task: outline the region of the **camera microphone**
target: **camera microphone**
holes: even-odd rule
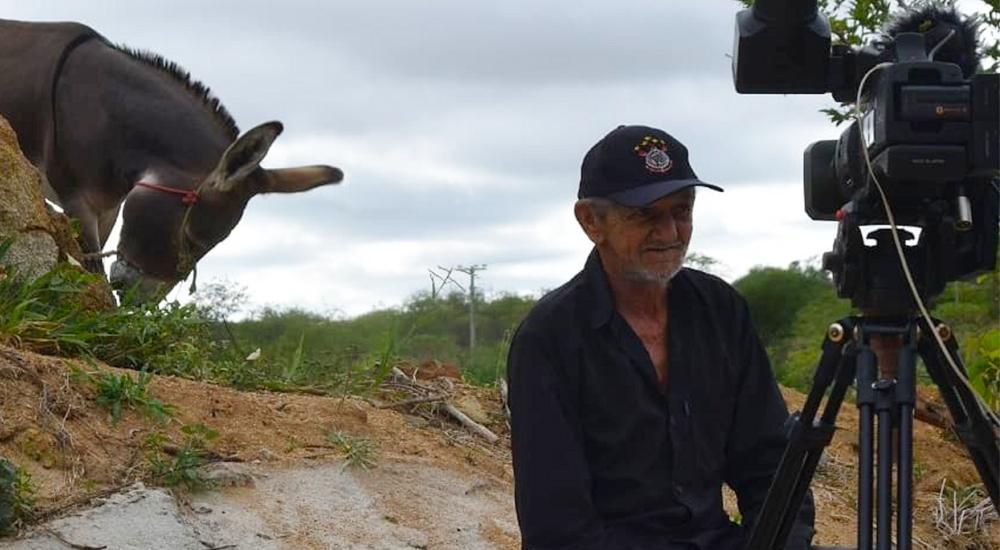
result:
[[[961,67],[964,78],[970,78],[978,71],[980,59],[978,50],[979,21],[970,17],[962,18],[953,5],[948,7],[929,5],[917,10],[913,10],[898,16],[887,24],[882,37],[878,42],[882,45],[891,44],[900,33],[917,33],[923,36],[927,52],[934,52],[932,61],[952,63]]]

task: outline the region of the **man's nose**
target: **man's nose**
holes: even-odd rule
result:
[[[677,239],[678,233],[678,223],[669,212],[658,217],[653,224],[652,234],[658,238],[672,242]]]

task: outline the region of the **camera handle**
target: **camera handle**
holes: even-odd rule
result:
[[[1000,463],[1000,441],[997,427],[983,411],[965,382],[944,363],[945,359],[933,338],[921,338],[920,333],[931,329],[919,318],[895,319],[849,316],[831,325],[823,341],[821,357],[802,411],[792,416],[788,444],[753,531],[747,550],[779,550],[783,548],[825,447],[829,445],[835,429],[835,421],[848,387],[857,379],[857,405],[860,415],[858,477],[858,550],[892,550],[893,462],[897,462],[897,550],[912,550],[912,515],[913,411],[916,398],[916,357],[918,352],[951,413],[956,433],[967,448],[995,507],[1000,510],[998,487]],[[935,326],[960,369],[964,372],[956,341],[947,326],[934,320]],[[875,418],[878,422],[878,449],[877,496],[873,490],[875,459]],[[821,417],[815,420],[824,396],[831,383],[832,388]],[[877,503],[878,534],[875,541],[873,518]]]

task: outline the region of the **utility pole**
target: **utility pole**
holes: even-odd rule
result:
[[[470,324],[469,333],[470,337],[469,346],[469,365],[472,365],[474,358],[475,336],[475,282],[476,272],[486,270],[487,267],[484,263],[479,265],[463,266],[459,266],[455,268],[456,270],[470,275],[469,298],[469,316]]]

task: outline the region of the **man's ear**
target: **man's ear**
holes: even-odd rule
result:
[[[602,244],[605,239],[605,234],[604,230],[605,220],[596,214],[592,205],[584,201],[577,201],[574,206],[574,213],[579,224],[590,240],[596,245]]]

